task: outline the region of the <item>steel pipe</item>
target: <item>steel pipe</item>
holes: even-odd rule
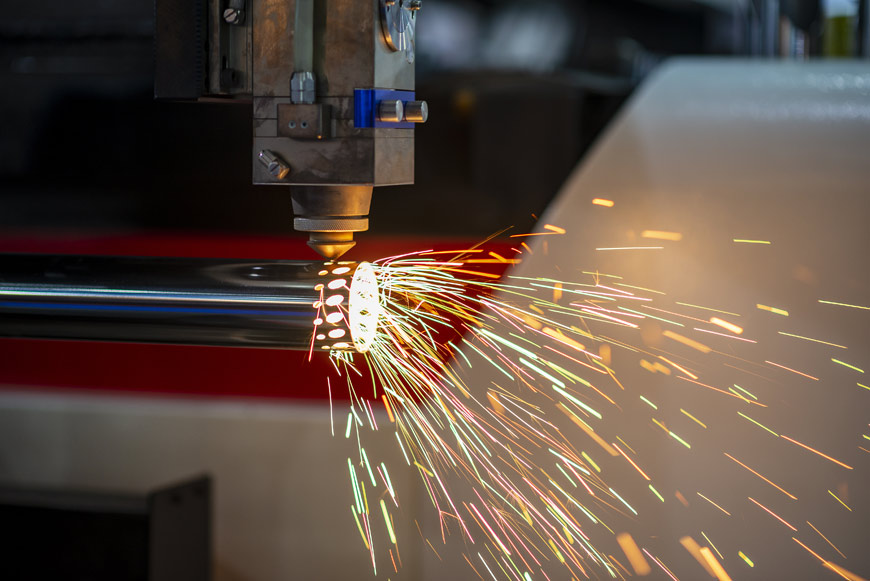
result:
[[[298,349],[366,351],[377,325],[377,284],[368,263],[233,260],[221,259],[150,258],[56,255],[0,254],[0,337],[65,339]]]

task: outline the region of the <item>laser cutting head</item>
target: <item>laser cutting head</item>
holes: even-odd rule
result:
[[[297,186],[290,189],[295,216],[294,225],[295,230],[309,233],[308,245],[328,260],[336,260],[355,245],[354,233],[367,230],[372,188],[368,186]]]
[[[253,183],[289,186],[295,216],[294,229],[310,234],[308,244],[326,259],[336,260],[354,246],[354,233],[368,230],[369,208],[373,187],[414,183],[414,127],[428,118],[428,104],[416,99],[414,61],[414,24],[422,2],[411,0],[360,2],[356,0],[337,0],[321,14],[319,4],[301,0],[293,3],[271,2],[262,16],[252,15],[253,56],[252,60],[254,117]]]
[[[234,102],[228,96],[249,98],[253,105],[252,183],[289,186],[296,218],[295,230],[309,232],[309,245],[327,259],[336,260],[354,245],[354,233],[367,230],[372,187],[414,183],[414,126],[427,120],[429,105],[417,98],[415,90],[415,23],[422,6],[421,0],[331,0],[328,10],[324,3],[308,0],[260,2],[262,10],[244,11],[245,1],[231,0],[229,8],[218,2],[205,2],[207,12],[196,18],[218,27],[207,38],[207,48],[177,42],[179,29],[194,21],[182,20],[156,36],[155,96],[162,99],[196,99],[207,97],[212,101]],[[173,0],[158,0],[158,10],[171,7]],[[198,74],[178,78],[189,70]],[[176,21],[170,14],[165,21]]]

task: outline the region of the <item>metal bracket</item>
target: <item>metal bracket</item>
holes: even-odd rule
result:
[[[299,140],[322,140],[331,138],[331,106],[322,103],[304,104],[277,104],[278,122],[278,135]]]
[[[415,91],[409,91],[378,89],[354,89],[354,128],[395,128],[410,129],[414,127],[414,123],[406,121],[391,122],[379,120],[378,109],[380,101],[395,100],[403,102],[415,101]]]

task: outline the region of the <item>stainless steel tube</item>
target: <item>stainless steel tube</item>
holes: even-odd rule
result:
[[[315,324],[325,324],[318,314],[324,286],[334,280],[333,271],[347,273],[346,283],[338,292],[347,292],[357,263],[333,263],[207,259],[0,254],[0,337],[82,339],[111,341],[303,349],[328,349],[314,334]],[[338,348],[353,348],[349,336],[340,344]],[[334,327],[346,326],[347,317],[342,317]],[[324,332],[318,331],[318,338],[329,340]]]

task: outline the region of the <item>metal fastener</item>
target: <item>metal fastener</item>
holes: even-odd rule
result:
[[[223,12],[223,18],[226,23],[232,25],[239,25],[243,24],[244,20],[244,11],[240,9],[234,8],[226,8]]]
[[[399,100],[382,100],[378,106],[378,120],[385,122],[401,122],[404,117],[404,109],[403,102]]]
[[[404,121],[416,123],[425,123],[428,118],[428,105],[426,101],[410,101],[404,103]]]
[[[290,173],[290,166],[285,162],[276,154],[269,150],[261,150],[258,154],[258,158],[260,161],[267,169],[271,175],[279,179],[283,179]]]

